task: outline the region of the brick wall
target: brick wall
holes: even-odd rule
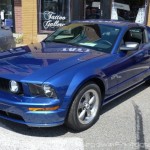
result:
[[[15,21],[15,32],[18,33],[22,33],[22,4],[21,0],[14,0],[14,7]]]
[[[28,44],[37,42],[37,25],[38,27],[37,22],[37,0],[29,0],[31,1],[26,0],[22,0],[22,15],[23,19],[22,21],[23,35],[23,39],[25,44]]]

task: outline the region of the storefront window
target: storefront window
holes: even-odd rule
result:
[[[111,19],[125,21],[123,20],[139,23],[146,24],[147,7],[147,0],[127,0],[129,1],[125,0],[113,0],[112,5],[112,12]]]
[[[69,16],[68,9],[68,1],[66,0],[39,0],[39,22],[38,20],[39,24],[39,33],[47,33],[51,31],[53,31],[60,27],[64,25],[68,22],[68,14]]]
[[[0,23],[1,21],[0,25],[2,26],[6,26],[12,28],[13,28],[13,13],[12,0],[1,0],[0,3]]]

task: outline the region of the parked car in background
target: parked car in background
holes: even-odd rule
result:
[[[8,28],[0,28],[0,51],[8,50],[9,49],[14,48],[16,44],[15,45],[15,41],[12,33],[10,29]]]
[[[46,38],[43,42],[20,47],[1,53],[0,54],[0,117],[12,121],[36,127],[50,127],[60,125],[65,123],[67,126],[77,131],[81,131],[89,128],[96,122],[99,117],[101,108],[103,106],[117,97],[136,87],[150,79],[150,38],[149,27],[134,23],[114,21],[88,20],[84,21],[77,21],[67,25],[59,29],[51,35]]]

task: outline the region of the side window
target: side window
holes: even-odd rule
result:
[[[146,42],[144,29],[142,28],[131,28],[133,29],[129,29],[126,33],[123,39],[124,43],[129,42],[136,42],[140,44],[145,43]]]

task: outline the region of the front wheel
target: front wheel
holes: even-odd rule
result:
[[[92,82],[85,85],[78,91],[75,97],[69,112],[67,120],[67,126],[71,128],[76,131],[82,131],[87,129],[93,125],[97,120],[99,117],[99,112],[101,105],[101,93],[100,89],[97,84],[96,84]]]
[[[150,79],[149,78],[148,80],[144,82],[148,85],[150,85]]]

